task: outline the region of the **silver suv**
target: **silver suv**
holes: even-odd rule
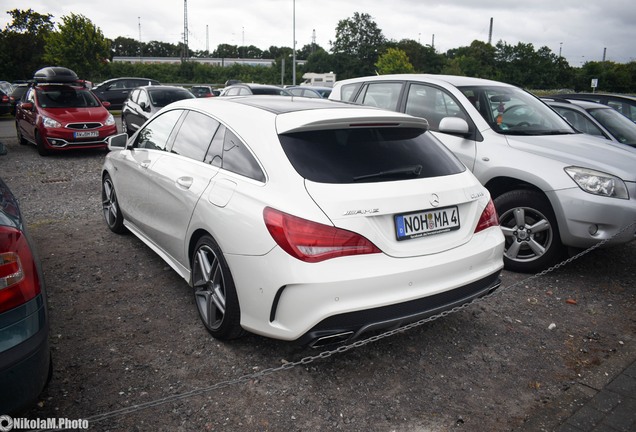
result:
[[[567,248],[585,248],[614,236],[610,243],[616,244],[635,240],[636,224],[620,232],[636,220],[636,149],[622,144],[606,142],[577,132],[559,115],[539,99],[518,87],[490,80],[455,76],[405,74],[357,78],[336,82],[329,99],[348,101],[406,113],[427,119],[432,133],[451,149],[490,191],[495,203],[506,240],[504,262],[508,271],[533,272],[544,269],[562,257]]]

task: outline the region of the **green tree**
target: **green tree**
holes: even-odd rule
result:
[[[442,70],[446,62],[446,57],[443,55],[436,52],[434,48],[429,45],[425,46],[414,40],[410,39],[404,39],[397,42],[392,41],[387,43],[387,48],[390,47],[398,49],[405,52],[415,71],[421,73],[440,73]]]
[[[150,57],[180,57],[182,53],[183,43],[175,44],[153,40],[143,45],[142,49],[143,51],[143,56]]]
[[[216,50],[213,51],[212,57],[219,58],[238,58],[239,56],[238,47],[235,45],[223,44],[218,45]]]
[[[52,64],[68,67],[73,70],[82,78],[91,79],[107,62],[110,52],[110,45],[100,29],[84,16],[71,13],[69,16],[64,16],[58,30],[48,34],[46,40],[44,60]]]
[[[43,59],[46,36],[53,30],[52,14],[39,14],[30,9],[24,11],[16,9],[7,12],[13,19],[0,34],[0,76],[7,80],[28,79],[33,77],[34,72],[47,65]]]
[[[147,53],[143,52],[144,45],[137,40],[127,37],[118,37],[111,42],[111,52],[112,56],[136,57],[137,56],[147,56]]]
[[[380,56],[375,65],[377,69],[377,73],[381,75],[399,73],[411,73],[415,70],[412,64],[411,64],[407,55],[404,51],[394,48],[388,48],[386,52]]]
[[[318,48],[314,53],[310,54],[304,67],[304,71],[309,72],[324,73],[335,72],[337,73],[336,65],[334,57],[321,48]]]
[[[482,78],[487,78],[494,79],[496,74],[495,59],[495,48],[485,42],[474,40],[469,47],[461,47],[447,51],[447,56],[451,63],[446,65],[442,71],[447,74],[449,69],[457,70],[461,71],[461,75]]]
[[[353,17],[344,20],[340,20],[336,28],[336,38],[335,42],[331,42],[332,47],[331,50],[333,54],[346,55],[350,57],[352,61],[350,62],[353,69],[345,72],[348,75],[369,75],[374,73],[376,63],[380,54],[384,49],[387,42],[380,29],[369,14],[356,12]]]

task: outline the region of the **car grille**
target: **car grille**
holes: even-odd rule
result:
[[[88,123],[69,123],[66,127],[70,129],[85,130],[92,129],[96,129],[102,127],[102,124],[98,122],[92,122]]]

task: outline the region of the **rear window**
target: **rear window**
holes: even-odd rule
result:
[[[463,172],[466,168],[451,152],[429,133],[417,128],[398,128],[372,127],[365,128],[296,132],[279,136],[282,146],[288,158],[295,169],[302,177],[315,182],[326,183],[357,183],[391,181],[446,176]]]

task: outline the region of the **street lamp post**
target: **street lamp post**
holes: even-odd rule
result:
[[[295,0],[293,0],[293,55],[292,62],[293,60],[292,69],[292,85],[296,85],[296,47],[295,26]]]

